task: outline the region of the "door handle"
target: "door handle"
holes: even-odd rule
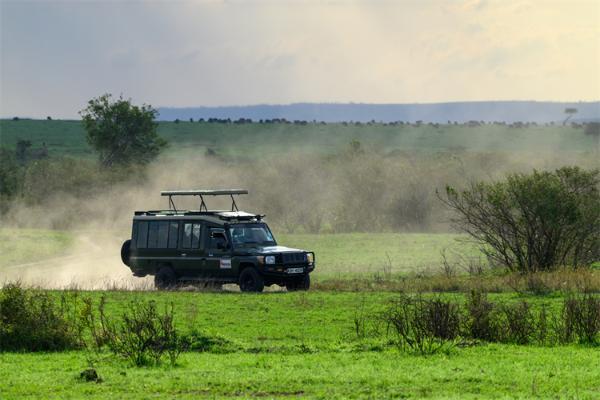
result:
[[[185,253],[181,253],[182,258],[183,257],[186,257],[188,255]]]

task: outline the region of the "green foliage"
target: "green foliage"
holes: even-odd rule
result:
[[[497,306],[488,300],[486,294],[478,290],[471,290],[467,298],[466,307],[466,316],[463,331],[465,335],[474,339],[482,340],[491,342],[497,340],[498,336],[498,329],[494,313]]]
[[[47,292],[24,289],[18,284],[9,284],[0,289],[0,351],[56,351],[80,348],[80,331],[72,312],[75,303],[65,295],[61,296],[60,303]]]
[[[414,297],[402,295],[393,302],[383,314],[383,319],[397,336],[397,343],[400,348],[423,355],[434,354],[442,351],[446,352],[456,345],[454,340],[458,338],[460,331],[460,314],[458,305],[452,302],[439,299],[428,300],[420,296]]]
[[[14,152],[0,146],[0,215],[6,212],[9,205],[10,199],[17,195],[20,189],[20,183],[22,172],[22,170],[17,162]]]
[[[562,311],[562,319],[558,325],[561,332],[560,336],[563,342],[569,342],[575,340],[581,343],[590,344],[597,343],[598,335],[600,332],[600,298],[589,294],[578,294],[580,295],[569,294],[564,301]]]
[[[101,172],[93,162],[71,158],[60,158],[56,159],[47,159],[34,161],[28,165],[24,173],[22,194],[25,202],[32,205],[41,204],[47,201],[49,197],[60,195],[71,195],[76,198],[91,197],[99,191],[104,186],[103,181],[106,175]]]
[[[111,94],[105,94],[88,102],[88,106],[80,112],[87,135],[87,142],[98,152],[101,164],[106,167],[114,165],[145,164],[156,158],[160,152],[168,143],[157,134],[157,125],[154,120],[158,112],[150,106],[145,104],[141,106],[132,105],[130,100],[126,100],[121,97],[115,101],[111,101]]]
[[[553,172],[535,171],[531,174],[511,174],[505,181],[490,183],[477,183],[462,192],[448,186],[444,201],[456,214],[453,221],[458,228],[468,234],[482,245],[482,250],[494,264],[503,265],[512,270],[531,272],[553,269],[560,266],[588,266],[600,258],[600,170],[585,171],[577,167],[563,167]]]
[[[503,326],[503,332],[499,335],[502,341],[522,345],[530,344],[535,340],[536,334],[536,319],[529,303],[524,300],[515,304],[503,305],[500,309],[503,317],[502,322],[495,326]],[[542,337],[545,335],[537,335]]]
[[[383,319],[398,337],[398,344],[402,349],[416,352],[420,354],[431,354],[450,348],[458,338],[524,345],[534,344],[543,345],[565,344],[570,343],[597,344],[600,332],[600,298],[591,294],[568,295],[563,299],[562,311],[549,313],[548,308],[543,304],[539,307],[525,300],[517,302],[496,303],[488,301],[485,293],[474,290],[468,297],[465,305],[447,300],[424,298],[420,295],[416,296],[400,295],[383,314]]]
[[[135,366],[158,365],[166,355],[172,366],[174,365],[181,352],[189,348],[189,339],[181,336],[174,324],[174,318],[173,305],[167,306],[163,313],[159,312],[155,301],[143,302],[130,302],[127,311],[123,312],[118,320],[109,317],[105,310],[106,299],[102,296],[98,310],[98,316],[94,311],[91,300],[86,300],[86,305],[83,316],[92,335],[96,347],[108,346],[113,353],[126,359]]]

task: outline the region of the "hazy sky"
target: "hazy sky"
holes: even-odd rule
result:
[[[159,106],[236,105],[264,103],[333,102],[405,103],[474,100],[548,100],[569,101],[600,100],[600,0],[576,1],[482,1],[245,1],[18,1],[0,0],[0,112],[1,116],[74,117],[90,98],[108,92]]]

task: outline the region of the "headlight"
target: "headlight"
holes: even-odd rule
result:
[[[265,259],[264,258],[266,264],[275,264],[275,256],[266,256]]]
[[[308,263],[311,264],[312,264],[314,260],[314,256],[313,253],[307,253],[306,255]]]

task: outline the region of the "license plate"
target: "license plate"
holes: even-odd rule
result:
[[[304,268],[302,267],[298,268],[289,268],[285,271],[289,274],[303,273],[304,272]]]

